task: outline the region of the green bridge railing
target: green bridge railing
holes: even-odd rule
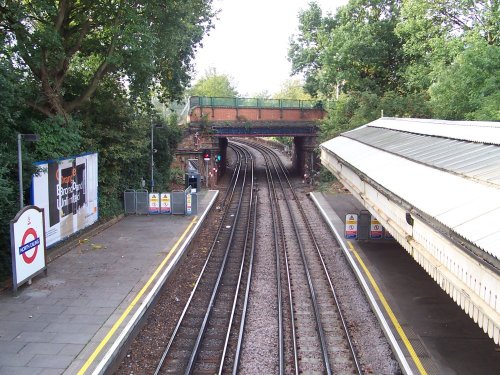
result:
[[[189,105],[191,109],[195,107],[213,107],[236,108],[259,108],[266,109],[264,108],[273,109],[323,109],[321,101],[300,100],[286,99],[273,99],[251,98],[245,98],[211,97],[193,96],[189,98]]]

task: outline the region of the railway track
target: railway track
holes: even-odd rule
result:
[[[293,359],[293,373],[362,373],[360,365],[328,270],[323,259],[322,250],[316,240],[314,231],[291,183],[286,169],[278,156],[269,148],[253,143],[244,142],[247,145],[261,152],[265,160],[274,220],[278,225],[274,228],[275,236],[279,234],[279,239],[276,243],[277,248],[283,248],[282,252],[277,250],[278,264],[283,264],[284,268],[279,273],[277,284],[281,286],[282,278],[285,286],[280,296],[285,296],[291,309],[287,314],[290,326],[287,344],[292,347]],[[284,345],[281,341],[285,334],[285,328],[280,325],[280,366],[280,374],[285,369],[281,360],[284,356]],[[281,316],[283,311],[279,309]]]
[[[210,374],[226,372],[235,367],[235,354],[238,350],[238,335],[232,334],[232,329],[238,330],[248,292],[240,293],[240,289],[245,289],[248,285],[252,244],[251,228],[255,226],[255,214],[251,214],[256,208],[253,191],[253,161],[249,153],[239,146],[232,146],[238,156],[238,158],[231,182],[231,187],[224,201],[224,213],[205,264],[171,337],[157,366],[155,374],[180,374],[203,373]]]
[[[166,331],[156,334],[150,327],[145,338],[160,337],[158,346],[143,347],[135,350],[151,354],[144,364],[138,363],[136,368],[155,369],[154,374],[258,374],[263,373],[296,374],[302,373],[315,374],[362,374],[362,368],[348,328],[362,324],[358,318],[347,325],[331,276],[346,271],[335,259],[333,247],[337,246],[328,230],[318,217],[310,214],[307,200],[300,202],[306,196],[297,194],[287,170],[277,154],[270,149],[256,143],[240,140],[229,143],[232,174],[216,215],[218,219],[209,225],[214,236],[206,242],[205,250],[200,254],[199,276],[190,276],[190,292],[176,293],[184,301],[177,306],[154,307],[161,314],[164,308],[170,312],[162,326],[168,327]],[[340,293],[343,303],[349,306],[349,297],[356,286],[354,280],[344,284]],[[175,275],[172,286],[185,284],[183,273]],[[151,322],[157,326],[160,317],[152,317]],[[261,167],[254,171],[255,162]],[[120,374],[131,374],[120,370]]]

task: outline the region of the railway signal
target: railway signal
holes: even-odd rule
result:
[[[204,149],[203,152],[203,158],[205,161],[209,161],[211,156],[211,151],[208,149]]]

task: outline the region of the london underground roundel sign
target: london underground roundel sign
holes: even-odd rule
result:
[[[11,246],[12,260],[13,282],[14,291],[16,291],[17,287],[33,277],[42,271],[46,270],[45,255],[45,246],[44,213],[43,209],[33,206],[27,206],[19,212],[11,223]]]

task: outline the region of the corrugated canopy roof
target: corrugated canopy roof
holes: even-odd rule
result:
[[[486,252],[500,260],[500,123],[486,122],[459,122],[428,120],[383,118],[351,131],[322,144],[324,148],[335,154],[382,186],[447,227]]]
[[[426,165],[470,178],[482,183],[492,184],[500,188],[500,146],[490,144],[470,142],[456,139],[417,134],[370,126],[366,126],[343,134],[343,136],[408,159]],[[496,131],[500,133],[500,128]]]
[[[500,145],[500,122],[484,121],[452,121],[429,119],[423,119],[381,118],[367,125],[373,127],[378,127],[419,134],[424,135],[428,135],[466,141]]]

